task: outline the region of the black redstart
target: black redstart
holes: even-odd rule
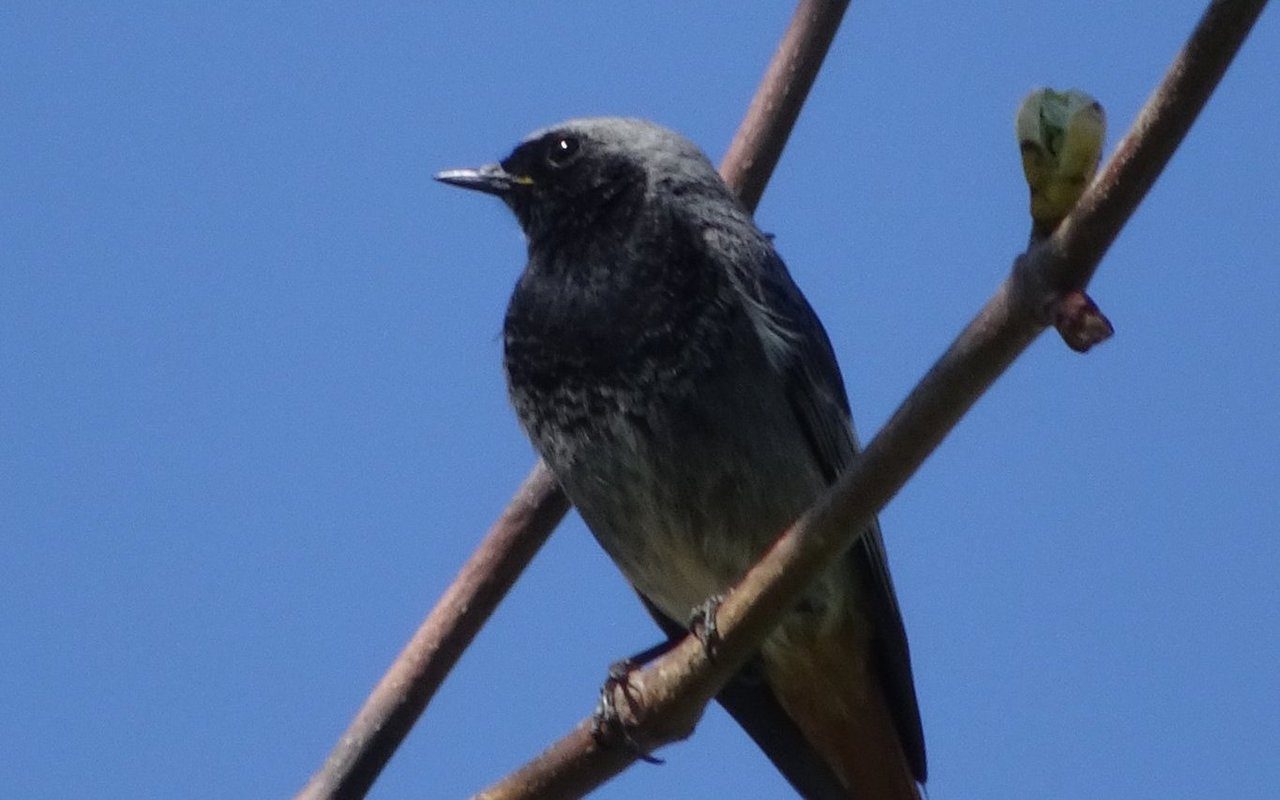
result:
[[[591,530],[670,635],[692,612],[729,587],[849,464],[858,449],[844,386],[827,334],[767,237],[697,147],[669,129],[638,119],[592,118],[569,121],[529,135],[501,164],[439,173],[442,182],[498,195],[513,210],[528,239],[528,261],[510,301],[504,328],[505,366],[512,403],[524,428]],[[740,678],[719,697],[802,793],[810,797],[917,798],[926,774],[924,745],[906,638],[878,526],[872,524],[847,555],[820,578],[762,647],[757,666],[763,682]],[[771,704],[786,713],[772,716],[761,709]]]

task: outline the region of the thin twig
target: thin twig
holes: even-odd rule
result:
[[[832,2],[828,0],[801,0],[724,159],[720,172],[747,207],[754,210],[777,163],[806,98],[848,6],[848,2]]]
[[[538,463],[469,561],[375,688],[321,767],[297,796],[298,800],[346,799],[363,797],[426,707],[434,693],[516,579],[570,507],[567,499],[545,465]],[[848,0],[801,0],[720,170],[750,209],[756,207],[848,4]]]
[[[1013,272],[831,490],[783,535],[725,599],[717,614],[720,637],[713,662],[695,637],[688,637],[670,653],[630,677],[631,736],[646,753],[689,734],[703,707],[780,620],[792,601],[823,569],[848,548],[870,518],[889,501],[978,398],[1046,326],[1041,312],[1067,291],[1084,289],[1106,250],[1184,136],[1265,5],[1265,0],[1214,0],[1111,162],[1052,238],[1020,259]],[[580,796],[626,768],[636,757],[629,749],[597,747],[585,721],[548,750],[480,795],[485,800]]]
[[[297,797],[302,798],[363,798],[457,660],[568,509],[569,503],[544,465],[537,464],[454,581],[375,688],[326,761]]]

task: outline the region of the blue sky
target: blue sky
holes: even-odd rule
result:
[[[572,115],[616,113],[657,118],[722,156],[790,13],[789,3],[499,4],[12,4],[0,11],[0,441],[1,783],[11,797],[282,797],[301,787],[533,462],[504,397],[498,335],[507,296],[523,261],[523,239],[501,204],[434,184],[433,171],[498,159],[527,131]],[[1196,127],[1103,264],[1091,292],[1117,327],[1116,338],[1084,357],[1045,335],[984,398],[881,516],[913,651],[929,752],[931,798],[1275,797],[1280,779],[1280,542],[1280,368],[1280,169],[1273,132],[1280,126],[1280,21],[1266,14]],[[1106,105],[1115,143],[1198,18],[1202,3],[1031,2],[854,3],[758,214],[832,333],[863,435],[871,435],[1006,273],[1029,228],[1011,117],[1030,86],[1084,87]],[[553,537],[458,667],[373,792],[374,797],[464,797],[522,762],[589,712],[608,662],[655,642],[656,630],[575,517]],[[787,797],[785,785],[725,716],[713,708],[692,740],[664,750],[665,767],[636,766],[599,797]]]

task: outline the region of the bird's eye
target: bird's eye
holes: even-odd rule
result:
[[[566,165],[572,161],[580,149],[580,144],[577,138],[570,136],[558,136],[550,139],[545,156],[547,162],[550,166],[558,168]]]

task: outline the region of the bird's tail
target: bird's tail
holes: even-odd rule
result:
[[[813,635],[797,634],[801,640],[791,640],[787,632],[764,648],[766,675],[782,706],[848,790],[848,796],[860,800],[920,800],[921,793],[902,745],[878,671],[874,667],[868,639],[852,619],[844,621]]]

